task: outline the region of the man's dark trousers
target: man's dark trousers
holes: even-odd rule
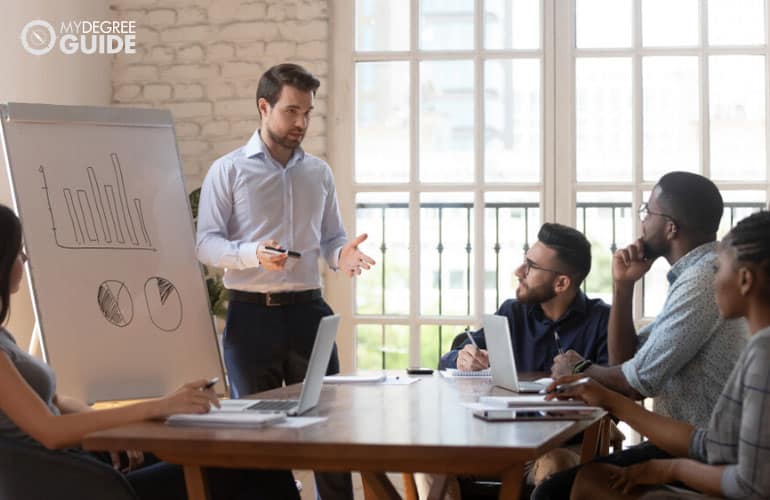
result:
[[[244,397],[254,393],[281,387],[285,380],[286,386],[304,381],[320,318],[334,313],[322,298],[308,302],[278,306],[269,306],[236,300],[229,302],[223,341],[224,358],[231,386],[231,395],[235,398]],[[333,473],[323,472],[315,474],[317,490],[322,500],[353,499],[352,480],[350,473]],[[339,373],[339,360],[335,344],[326,374]]]

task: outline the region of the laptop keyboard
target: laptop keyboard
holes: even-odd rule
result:
[[[278,411],[282,411],[291,409],[297,406],[298,402],[297,400],[261,400],[247,407],[246,410],[255,410]]]

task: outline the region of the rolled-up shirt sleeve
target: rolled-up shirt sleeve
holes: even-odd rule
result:
[[[202,185],[198,211],[196,246],[196,253],[200,262],[219,268],[240,269],[259,267],[259,261],[256,255],[258,243],[249,241],[229,240],[228,223],[233,212],[233,186],[235,181],[236,171],[232,164],[223,159],[213,164]]]
[[[655,397],[666,382],[689,362],[718,329],[721,324],[710,283],[706,283],[702,276],[693,275],[677,280],[671,287],[664,307],[653,323],[645,329],[643,337],[639,339],[641,344],[633,358],[625,362],[621,367],[623,373],[630,386],[645,397]]]
[[[702,428],[696,428],[692,434],[689,446],[688,455],[691,458],[703,462],[707,462],[707,454],[705,444],[706,430]]]

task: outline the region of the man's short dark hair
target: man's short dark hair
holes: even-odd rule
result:
[[[283,63],[269,68],[261,77],[259,81],[256,95],[257,103],[261,97],[265,99],[273,107],[280,97],[283,86],[288,85],[302,91],[315,93],[320,85],[320,81],[304,68],[300,65],[288,63]]]
[[[560,262],[566,267],[565,271],[570,275],[577,289],[591,270],[591,244],[583,234],[576,229],[557,223],[544,223],[540,229],[537,236],[539,241],[549,248],[555,251]]]
[[[688,231],[701,235],[714,235],[718,230],[724,208],[722,196],[714,183],[706,177],[694,173],[677,171],[665,174],[658,182],[659,191],[658,200],[662,208],[683,230]]]

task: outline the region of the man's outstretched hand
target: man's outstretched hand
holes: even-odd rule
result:
[[[369,270],[376,263],[373,259],[359,250],[358,245],[365,241],[369,236],[365,233],[358,236],[343,247],[340,252],[339,259],[339,268],[351,277],[355,275],[360,275],[363,269]]]

